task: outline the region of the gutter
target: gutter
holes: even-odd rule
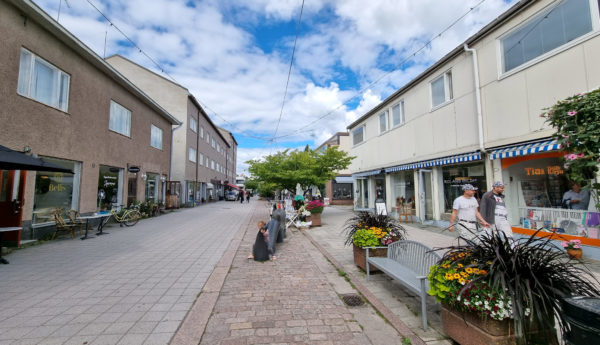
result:
[[[465,52],[470,52],[472,55],[473,66],[475,95],[477,116],[478,130],[478,134],[479,146],[480,152],[485,153],[483,134],[483,124],[482,109],[480,89],[480,83],[479,78],[478,67],[477,50],[468,47],[467,42],[463,46]]]

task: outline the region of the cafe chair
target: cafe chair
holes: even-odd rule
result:
[[[81,236],[81,233],[84,225],[86,225],[86,221],[84,220],[79,219],[80,215],[81,214],[77,211],[78,210],[70,209],[67,214],[69,218],[70,224],[75,224],[79,226],[80,227],[79,231]]]
[[[70,223],[66,223],[62,215],[62,209],[58,209],[54,211],[53,212],[54,219],[56,223],[56,226],[55,231],[51,237],[51,241],[55,239],[59,231],[62,231],[70,233],[72,238],[73,239],[75,235],[75,228],[79,227],[80,234],[81,232],[81,225]]]

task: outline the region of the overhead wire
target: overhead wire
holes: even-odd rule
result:
[[[284,108],[290,80],[296,48],[298,38],[301,25],[303,11],[305,0],[302,0],[299,16],[297,24],[294,42],[288,72],[286,84],[281,107],[280,112],[277,123],[273,136],[272,141],[270,141],[274,143],[275,138],[277,134],[282,117]]]

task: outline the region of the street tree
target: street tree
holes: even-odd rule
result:
[[[302,186],[306,187],[313,186],[321,186],[336,176],[336,171],[346,169],[354,158],[336,147],[330,147],[325,150],[321,150],[317,151],[305,148],[303,151],[295,150],[284,150],[268,156],[263,159],[248,161],[249,166],[248,170],[256,180],[263,184],[267,184],[271,191],[287,189],[293,191],[298,183]]]

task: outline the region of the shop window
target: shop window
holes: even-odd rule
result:
[[[109,129],[113,131],[129,137],[131,128],[131,112],[127,109],[118,103],[111,100],[110,105],[110,110]]]
[[[415,199],[414,186],[414,178],[413,171],[402,171],[404,172],[394,173],[391,176],[391,180],[394,203],[396,207],[403,204],[411,204],[411,208],[414,208]]]
[[[350,200],[353,198],[352,187],[352,183],[336,183],[334,180],[332,183],[332,199],[335,200]]]
[[[21,54],[18,79],[18,93],[22,95],[66,112],[68,109],[68,104],[70,81],[70,76],[64,72],[48,62],[25,49],[21,49]]]
[[[99,170],[99,174],[97,198],[97,207],[101,210],[108,210],[121,204],[121,200],[120,189],[122,185],[121,179],[122,169],[114,167],[100,165]]]
[[[523,64],[549,52],[571,41],[588,33],[593,30],[591,4],[590,0],[566,0],[557,2],[558,4],[547,9],[530,19],[522,25],[508,34],[500,40],[501,44],[503,65],[503,72],[507,72]]]
[[[163,133],[162,129],[159,128],[154,125],[151,125],[151,146],[158,149],[162,149]]]
[[[145,196],[146,201],[151,201],[155,203],[158,202],[158,179],[159,175],[154,173],[147,173],[146,177]]]
[[[57,208],[61,208],[65,211],[72,209],[78,209],[79,185],[81,167],[81,163],[72,161],[43,157],[45,161],[55,164],[64,168],[72,170],[75,174],[71,174],[55,172],[46,172],[40,171],[36,173],[33,207],[33,223],[41,223],[48,222],[53,220],[50,214],[51,211]]]
[[[483,162],[478,163],[453,166],[446,166],[442,167],[444,191],[444,211],[451,214],[454,199],[464,194],[461,187],[465,184],[470,184],[478,188],[477,192],[475,196],[479,201],[487,189],[485,173],[485,166]]]
[[[368,180],[366,179],[357,179],[356,182],[356,198],[357,196],[356,204],[357,208],[362,208],[364,209],[368,208],[368,200],[369,196],[368,185]]]
[[[431,86],[432,108],[443,104],[453,99],[452,82],[452,72],[448,71],[431,82]]]

